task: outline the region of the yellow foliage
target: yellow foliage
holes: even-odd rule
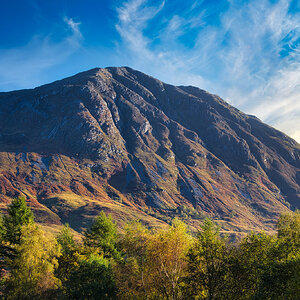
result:
[[[60,286],[60,281],[54,276],[54,272],[58,265],[57,259],[60,255],[60,248],[55,239],[55,238],[41,230],[36,224],[30,224],[22,227],[20,244],[16,246],[17,256],[11,263],[12,270],[10,278],[8,282],[7,291],[7,299],[30,299],[43,297],[42,295],[47,292],[48,293],[56,289]]]

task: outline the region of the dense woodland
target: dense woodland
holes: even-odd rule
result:
[[[0,219],[0,240],[1,295],[2,299],[300,299],[300,213],[281,215],[277,225],[277,234],[271,237],[265,233],[250,233],[238,243],[230,243],[226,237],[219,234],[219,228],[210,220],[205,220],[197,234],[192,236],[184,223],[175,218],[169,229],[148,229],[138,221],[130,223],[119,234],[116,225],[111,216],[102,212],[94,221],[91,227],[83,234],[83,238],[79,241],[74,238],[69,227],[65,225],[57,236],[44,231],[34,221],[33,214],[23,198],[12,200],[7,214]]]

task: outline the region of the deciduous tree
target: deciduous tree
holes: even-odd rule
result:
[[[155,234],[150,241],[147,248],[147,285],[149,293],[153,298],[166,299],[171,299],[173,300],[182,298],[183,277],[186,276],[187,268],[186,255],[191,242],[191,237],[188,235],[186,225],[177,219],[175,219],[167,231],[161,231]]]
[[[60,286],[60,282],[54,275],[55,268],[57,267],[57,258],[60,254],[60,249],[55,239],[41,230],[37,225],[33,224],[23,225],[20,231],[20,236],[18,245],[16,247],[17,251],[17,255],[10,265],[12,271],[8,283],[6,290],[8,299],[45,299]]]
[[[118,297],[121,299],[147,299],[147,288],[146,284],[147,270],[147,266],[146,262],[147,258],[147,249],[151,236],[150,231],[138,221],[134,221],[126,226],[124,234],[120,242],[120,246],[124,259],[122,260],[116,265],[115,270],[118,286]]]

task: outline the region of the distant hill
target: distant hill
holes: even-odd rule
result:
[[[244,114],[218,97],[198,88],[190,86],[172,86],[140,72],[127,67],[101,69],[96,68],[56,82],[33,89],[0,93],[0,203],[3,211],[11,198],[24,194],[34,210],[37,220],[46,224],[58,224],[67,222],[75,229],[81,231],[100,210],[112,212],[118,222],[122,223],[137,217],[150,226],[162,226],[176,216],[185,220],[194,229],[207,216],[213,218],[225,231],[237,233],[252,230],[271,230],[281,212],[300,207],[300,145],[283,133],[263,123],[256,117]]]

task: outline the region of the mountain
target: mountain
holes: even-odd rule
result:
[[[72,228],[81,231],[101,209],[112,213],[120,223],[136,218],[151,226],[162,226],[176,216],[184,219],[192,228],[196,228],[205,216],[210,216],[226,231],[235,233],[261,229],[272,230],[278,216],[281,212],[300,208],[300,145],[283,133],[263,123],[256,117],[242,113],[217,96],[192,86],[172,86],[140,72],[127,67],[95,69],[33,89],[0,93],[0,203],[3,210],[13,197],[24,195],[34,210],[37,220],[49,225],[68,222]]]

